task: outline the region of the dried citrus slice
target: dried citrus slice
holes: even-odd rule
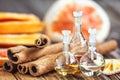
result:
[[[0,34],[16,34],[27,33],[31,33],[38,32],[42,31],[45,25],[43,22],[41,22],[39,18],[35,15],[31,14],[17,13],[4,12],[0,12]]]
[[[120,71],[120,60],[116,59],[106,59],[105,62],[105,66],[103,72],[103,73],[107,75],[111,75],[117,73],[119,73]]]
[[[0,66],[2,66],[4,62],[8,60],[7,53],[7,49],[0,49]]]
[[[43,35],[44,34],[39,33],[36,33],[32,34],[0,34],[0,47],[9,47],[17,45],[29,45],[27,46],[31,45],[34,45],[36,39],[37,39]]]
[[[61,41],[62,39],[62,37],[61,30],[66,29],[64,30],[68,29],[66,30],[71,30],[72,33],[74,33],[74,22],[73,11],[78,10],[79,10],[83,11],[82,26],[82,31],[85,37],[87,38],[89,36],[88,32],[88,28],[92,27],[97,29],[97,40],[101,42],[104,41],[104,40],[107,36],[109,32],[110,26],[110,22],[108,17],[106,13],[101,6],[98,5],[95,1],[89,0],[57,0],[52,6],[49,10],[45,16],[45,19],[44,20],[46,24],[46,32],[49,37],[54,41]]]

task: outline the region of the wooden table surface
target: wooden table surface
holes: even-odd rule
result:
[[[109,76],[101,75],[98,77],[87,77],[80,73],[78,73],[74,75],[69,75],[65,77],[59,75],[55,72],[54,71],[38,77],[33,77],[28,74],[27,75],[23,75],[18,73],[13,74],[2,70],[0,72],[0,80],[120,80],[120,74],[117,74]]]

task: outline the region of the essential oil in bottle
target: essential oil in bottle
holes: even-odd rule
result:
[[[72,61],[71,57],[72,59],[70,51],[70,31],[68,30],[63,30],[62,33],[64,37],[63,38],[63,51],[62,55],[57,58],[56,61],[56,65],[55,69],[57,73],[62,75],[65,76],[69,74],[75,74],[77,72],[78,66],[79,65],[75,65],[71,64],[71,59]]]
[[[89,47],[88,52],[87,52],[81,57],[80,64],[79,64],[81,72],[85,75],[88,76],[99,76],[101,74],[101,70],[103,69],[105,62],[103,57],[100,53],[96,52],[96,46],[95,48],[96,42],[96,29],[89,29],[90,36],[89,39]]]

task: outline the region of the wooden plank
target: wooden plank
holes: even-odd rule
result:
[[[14,75],[17,79],[18,80],[45,80],[37,77],[33,77],[29,75],[25,75],[18,73],[14,74]]]
[[[59,75],[55,72],[54,71],[41,76],[37,77],[30,76],[29,74],[25,75],[23,75],[19,73],[14,74],[1,70],[0,71],[0,80],[107,80],[105,79],[110,80],[115,80],[113,79],[118,80],[120,80],[120,74],[117,74],[109,76],[102,75],[98,77],[88,77],[80,73],[78,73],[74,75],[63,76]]]
[[[100,80],[111,80],[109,77],[103,74],[102,74],[99,76]]]
[[[82,74],[82,73],[78,73],[74,75],[78,77],[82,79],[80,80],[101,80],[101,78],[99,77],[88,77]]]
[[[56,77],[56,73],[53,72],[49,73],[41,76],[45,78],[45,80],[58,80],[58,77]]]
[[[23,75],[18,73],[14,74],[17,79],[20,80],[101,80],[101,78],[99,77],[87,77],[81,74],[81,73],[74,75],[63,76],[59,75],[55,72],[50,72],[52,73],[48,73],[44,75],[37,77],[33,77],[29,75]]]
[[[29,74],[24,75],[19,73],[14,74],[15,77],[17,78],[18,80],[59,80],[59,79],[56,77],[56,73],[47,73],[47,74],[37,77],[30,76]],[[60,80],[61,80],[61,79]]]
[[[14,76],[14,75],[10,73],[3,70],[0,70],[0,80],[17,80]]]
[[[115,74],[118,78],[120,80],[120,74]]]

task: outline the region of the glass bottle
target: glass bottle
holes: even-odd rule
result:
[[[82,11],[74,11],[73,14],[74,18],[75,30],[73,37],[71,41],[71,46],[70,44],[71,50],[71,52],[75,59],[74,61],[74,58],[71,62],[74,64],[78,65],[79,62],[81,57],[85,52],[86,54],[87,48],[87,42],[84,37],[81,30],[82,25],[81,27],[82,23]]]
[[[63,30],[62,33],[64,37],[63,38],[63,51],[62,55],[57,58],[56,61],[56,65],[55,69],[57,72],[57,73],[62,75],[65,76],[69,74],[75,74],[77,70],[78,66],[75,65],[75,66],[71,64],[70,63],[70,59],[71,61],[70,56],[70,31],[68,30]]]
[[[87,76],[96,76],[100,75],[102,69],[103,69],[105,61],[104,60],[103,56],[97,52],[96,51],[96,45],[95,47],[96,43],[96,29],[89,29],[90,36],[89,37],[89,47],[88,52],[87,52],[81,57],[80,64],[79,64],[81,72]]]

